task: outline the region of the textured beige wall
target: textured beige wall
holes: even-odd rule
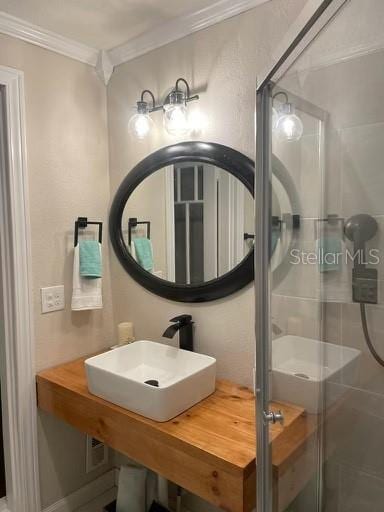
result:
[[[72,284],[73,226],[75,218],[80,215],[107,222],[109,198],[106,102],[104,87],[93,69],[76,61],[5,36],[0,36],[0,64],[25,71],[25,85],[28,172],[30,184],[30,210],[32,245],[36,351],[36,369],[45,368],[104,347],[111,338],[112,310],[109,276],[108,246],[104,243],[104,309],[100,311],[71,313],[70,306]],[[40,287],[64,283],[66,290],[66,307],[64,311],[41,315],[40,296]],[[105,240],[107,240],[107,231],[105,226]]]
[[[73,224],[76,217],[82,215],[106,221],[109,201],[106,100],[105,89],[91,67],[6,36],[0,36],[0,64],[22,70],[25,74],[25,86],[28,170],[30,186],[30,214],[32,234],[32,256],[34,313],[37,369],[54,365],[106,347],[111,339],[112,321],[111,291],[109,277],[108,245],[104,243],[104,310],[96,312],[70,313],[72,267]],[[81,486],[87,481],[94,478],[95,474],[85,475],[84,436],[54,419],[41,415],[39,419],[39,437],[42,501],[45,507]],[[40,311],[40,286],[64,284],[66,289],[66,310],[43,315]]]
[[[253,157],[254,153],[254,103],[256,74],[267,66],[273,50],[304,4],[304,0],[276,0],[260,7],[187,37],[120,66],[115,70],[108,86],[108,101],[111,189],[112,195],[125,175],[134,165],[151,152],[177,140],[166,135],[162,127],[161,113],[153,114],[157,129],[152,139],[142,143],[132,140],[128,134],[127,125],[133,106],[144,88],[150,88],[161,101],[179,76],[185,77],[190,83],[194,91],[200,91],[201,97],[198,107],[205,110],[209,119],[207,131],[197,138],[229,145]],[[111,261],[112,283],[116,321],[131,320],[135,323],[137,337],[159,340],[170,318],[175,315],[184,312],[192,313],[196,324],[196,350],[212,355],[217,358],[219,375],[250,385],[252,381],[254,342],[253,290],[251,286],[228,298],[202,305],[180,304],[157,297],[136,284],[124,271],[113,254]]]
[[[162,48],[116,69],[108,90],[110,160],[111,172],[108,180],[108,145],[105,89],[89,66],[0,34],[0,64],[23,70],[25,74],[27,141],[31,210],[33,287],[37,370],[107,347],[113,336],[112,295],[116,303],[115,316],[117,321],[128,319],[135,321],[137,337],[159,338],[169,319],[178,312],[189,311],[195,317],[197,349],[218,357],[219,374],[250,384],[253,361],[253,293],[251,287],[229,298],[204,305],[183,305],[160,299],[138,286],[123,271],[112,255],[112,294],[108,272],[108,249],[104,243],[105,278],[104,283],[104,310],[97,312],[70,313],[69,305],[71,289],[73,226],[74,219],[81,214],[106,221],[111,189],[113,194],[123,176],[139,161],[152,151],[174,141],[163,136],[160,115],[157,115],[158,133],[150,142],[139,145],[128,138],[127,127],[130,109],[144,87],[150,88],[162,99],[178,76],[185,76],[201,94],[200,106],[206,109],[210,119],[209,129],[201,138],[230,145],[253,157],[254,149],[253,103],[256,73],[267,65],[272,50],[306,0],[276,0],[266,5]],[[44,508],[91,480],[98,474],[85,475],[84,436],[53,418],[41,413],[39,420],[39,439],[42,503]],[[40,313],[40,286],[65,284],[67,306],[65,311],[44,315]]]

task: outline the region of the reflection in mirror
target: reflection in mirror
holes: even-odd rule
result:
[[[253,198],[244,185],[230,173],[220,168],[203,163],[191,162],[165,167],[150,175],[136,188],[127,201],[122,219],[122,229],[124,240],[132,256],[144,269],[162,279],[179,284],[198,284],[215,279],[227,273],[240,263],[253,247],[254,219]],[[252,235],[248,238],[244,237],[245,233]]]
[[[277,177],[274,173],[272,176],[272,218],[271,241],[272,250],[271,267],[273,271],[277,269],[277,267],[283,263],[291,246],[293,232],[292,217],[295,213],[292,203],[292,197],[289,197],[287,189]],[[276,172],[276,168],[274,168],[274,172]]]

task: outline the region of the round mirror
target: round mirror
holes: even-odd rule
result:
[[[118,189],[110,213],[110,235],[113,247],[122,265],[133,278],[149,290],[163,297],[184,302],[199,302],[217,299],[239,290],[253,279],[254,213],[254,164],[248,157],[228,147],[213,143],[185,142],[161,149],[146,158],[130,171]],[[278,268],[291,240],[292,236],[285,236],[284,219],[293,212],[281,175],[273,176],[274,209],[272,237],[273,267]]]

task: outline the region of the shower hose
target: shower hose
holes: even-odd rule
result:
[[[384,361],[376,351],[369,334],[366,315],[366,310],[365,305],[364,303],[360,303],[360,310],[363,330],[365,339],[368,347],[372,355],[379,364],[384,367]]]

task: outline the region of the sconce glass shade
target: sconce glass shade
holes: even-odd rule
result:
[[[129,121],[128,126],[129,133],[134,137],[142,141],[150,132],[153,129],[154,125],[153,121],[149,115],[148,110],[147,103],[142,101],[137,103],[137,113],[132,116]]]
[[[166,130],[170,135],[179,136],[187,134],[189,131],[188,112],[185,100],[185,94],[181,91],[172,91],[169,96],[169,103],[164,104],[163,109],[164,110],[163,117],[163,123]]]
[[[278,119],[276,123],[276,133],[280,140],[295,141],[300,140],[303,134],[303,124],[300,118],[295,114],[294,108],[291,103],[287,103],[283,105],[283,106]]]
[[[137,139],[142,140],[149,134],[152,129],[154,124],[153,121],[148,114],[141,114],[137,113],[131,117],[129,121],[128,126],[129,133]]]

